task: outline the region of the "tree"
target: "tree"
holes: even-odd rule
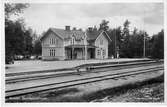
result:
[[[123,39],[123,43],[121,45],[121,49],[120,56],[123,57],[131,57],[130,53],[129,49],[130,51],[130,44],[131,46],[129,39],[130,41],[129,27],[130,22],[127,20],[126,20],[123,25],[122,35]]]
[[[5,43],[6,55],[22,54],[23,54],[24,44],[23,46],[24,42],[24,32],[22,30],[22,24],[21,26],[20,22],[16,21],[16,22],[9,21],[8,23],[8,27],[5,28]]]
[[[112,56],[112,54],[115,58],[116,56],[116,51],[119,51],[121,46],[121,45],[123,41],[122,42],[123,38],[121,32],[122,32],[121,29],[120,25],[119,27],[112,29],[111,28],[108,32],[108,34],[112,40],[111,44],[109,44],[109,56]],[[117,50],[118,48],[119,50]]]
[[[41,55],[42,51],[41,41],[39,39],[35,41],[33,50],[33,54],[37,55]]]
[[[97,27],[95,25],[93,28],[93,31],[97,31]]]
[[[130,56],[133,57],[143,57],[143,53],[144,43],[144,32],[145,34],[145,42],[147,45],[148,39],[148,35],[145,31],[141,31],[137,32],[139,30],[135,29],[134,29],[133,33],[130,37],[130,41],[131,45],[129,49],[130,53],[131,52]],[[147,50],[149,48],[146,47],[145,49]]]
[[[19,54],[24,55],[25,53],[25,51],[30,51],[31,43],[31,37],[29,37],[29,35],[28,30],[27,32],[25,28],[24,25],[25,27],[24,21],[23,19],[19,19],[16,21],[11,20],[10,17],[12,15],[17,15],[23,11],[23,9],[27,8],[28,5],[26,4],[12,4],[6,3],[5,6],[5,58],[14,57],[14,55],[18,55]],[[6,63],[8,63],[7,61]]]
[[[155,36],[154,34],[151,40],[149,41],[152,42],[151,50],[151,54],[153,58],[157,58],[162,59],[164,58],[164,30],[160,30],[162,31],[157,34]]]
[[[8,27],[5,28],[5,47],[7,56],[9,54],[17,55],[20,54],[24,55],[26,54],[30,54],[32,50],[32,37],[30,36],[30,32],[27,30],[22,29],[24,28],[21,22],[18,21],[14,22],[10,21],[9,23],[8,21]],[[9,52],[11,53],[8,53]]]
[[[101,30],[108,31],[109,27],[108,25],[109,21],[103,20],[102,21],[100,25],[99,30]]]
[[[24,55],[31,55],[33,50],[32,44],[32,40],[31,33],[29,30],[26,30],[24,33],[24,47],[23,52],[24,50]]]
[[[130,21],[126,20],[123,25],[124,29],[123,27],[123,36],[129,36],[129,29]]]
[[[127,57],[132,58],[137,57],[141,57],[143,56],[144,40],[144,34],[145,32],[145,37],[146,49],[145,47],[147,55],[149,54],[149,39],[148,34],[144,31],[140,31],[136,28],[135,27],[131,34],[130,33],[129,28],[130,22],[127,20],[126,20],[123,25],[124,27],[122,33],[123,39],[123,43],[121,45],[121,57]]]
[[[29,4],[16,3],[12,3],[8,4],[10,3],[5,3],[5,19],[9,19],[10,17],[10,16],[14,14],[14,15],[18,15],[23,12],[23,10],[29,6]]]

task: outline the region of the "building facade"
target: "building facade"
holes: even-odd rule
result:
[[[62,60],[81,59],[103,59],[108,58],[108,46],[111,41],[111,40],[105,31],[90,30],[86,32],[81,31],[83,30],[78,30],[74,29],[72,30],[71,31],[70,26],[66,26],[65,29],[61,29],[51,28],[43,35],[41,39],[42,47],[42,59],[45,60]]]

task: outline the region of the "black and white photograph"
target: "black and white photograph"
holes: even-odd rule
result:
[[[64,103],[68,102],[79,103],[107,103],[158,103],[162,104],[165,103],[165,71],[164,60],[165,56],[164,39],[165,30],[164,26],[165,8],[164,1],[154,2],[145,2],[141,1],[135,2],[126,2],[126,0],[121,2],[74,2],[6,2],[4,0],[3,5],[4,33],[4,38],[1,43],[4,49],[4,57],[1,56],[4,62],[4,71],[4,81],[4,97],[5,103]]]

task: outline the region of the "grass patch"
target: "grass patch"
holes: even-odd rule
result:
[[[155,88],[154,86],[159,84],[164,84],[164,75],[162,75],[160,76],[159,77],[144,81],[145,82],[139,82],[134,84],[130,84],[119,87],[111,88],[113,89],[108,89],[94,93],[90,95],[84,97],[88,100],[87,101],[97,100],[98,101],[97,99],[101,99],[105,97],[103,96],[108,96],[109,94],[109,97],[114,99],[116,95],[117,96],[121,96],[120,98],[124,97],[121,95],[125,94],[134,93],[127,96],[134,97],[136,97],[136,99],[134,98],[124,102],[163,102],[164,98],[164,89],[162,88],[165,88],[161,85],[160,86]],[[149,91],[152,90],[151,92]],[[153,86],[153,90],[152,88]]]
[[[76,88],[66,88],[68,89],[57,90],[49,93],[46,97],[49,98],[57,97],[57,96],[69,93],[79,92],[80,91]]]

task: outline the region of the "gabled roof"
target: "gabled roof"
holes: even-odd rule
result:
[[[74,38],[75,36],[76,41],[77,40],[83,39],[87,34],[87,40],[90,42],[94,42],[98,37],[101,33],[105,33],[107,38],[110,40],[108,41],[111,41],[110,37],[108,35],[105,31],[102,30],[98,31],[87,31],[85,36],[85,32],[77,30],[67,30],[54,28],[50,28],[41,38],[41,40],[46,37],[47,33],[52,32],[54,33],[62,39],[65,40],[66,39],[70,39],[72,35]]]
[[[106,32],[102,30],[98,31],[90,31],[86,32],[87,38],[87,40],[92,42],[96,40],[101,33],[105,33],[105,34],[109,41],[112,41]]]
[[[96,38],[100,35],[102,31],[88,31],[86,32],[87,38],[87,40],[92,41],[96,40]]]
[[[61,38],[64,39],[68,39],[72,36],[75,37],[76,40],[83,39],[85,37],[85,33],[83,31],[75,30],[68,30],[70,31],[67,30],[54,28],[50,28],[43,36],[41,39],[43,39],[47,33],[51,31],[52,32],[56,34]]]

